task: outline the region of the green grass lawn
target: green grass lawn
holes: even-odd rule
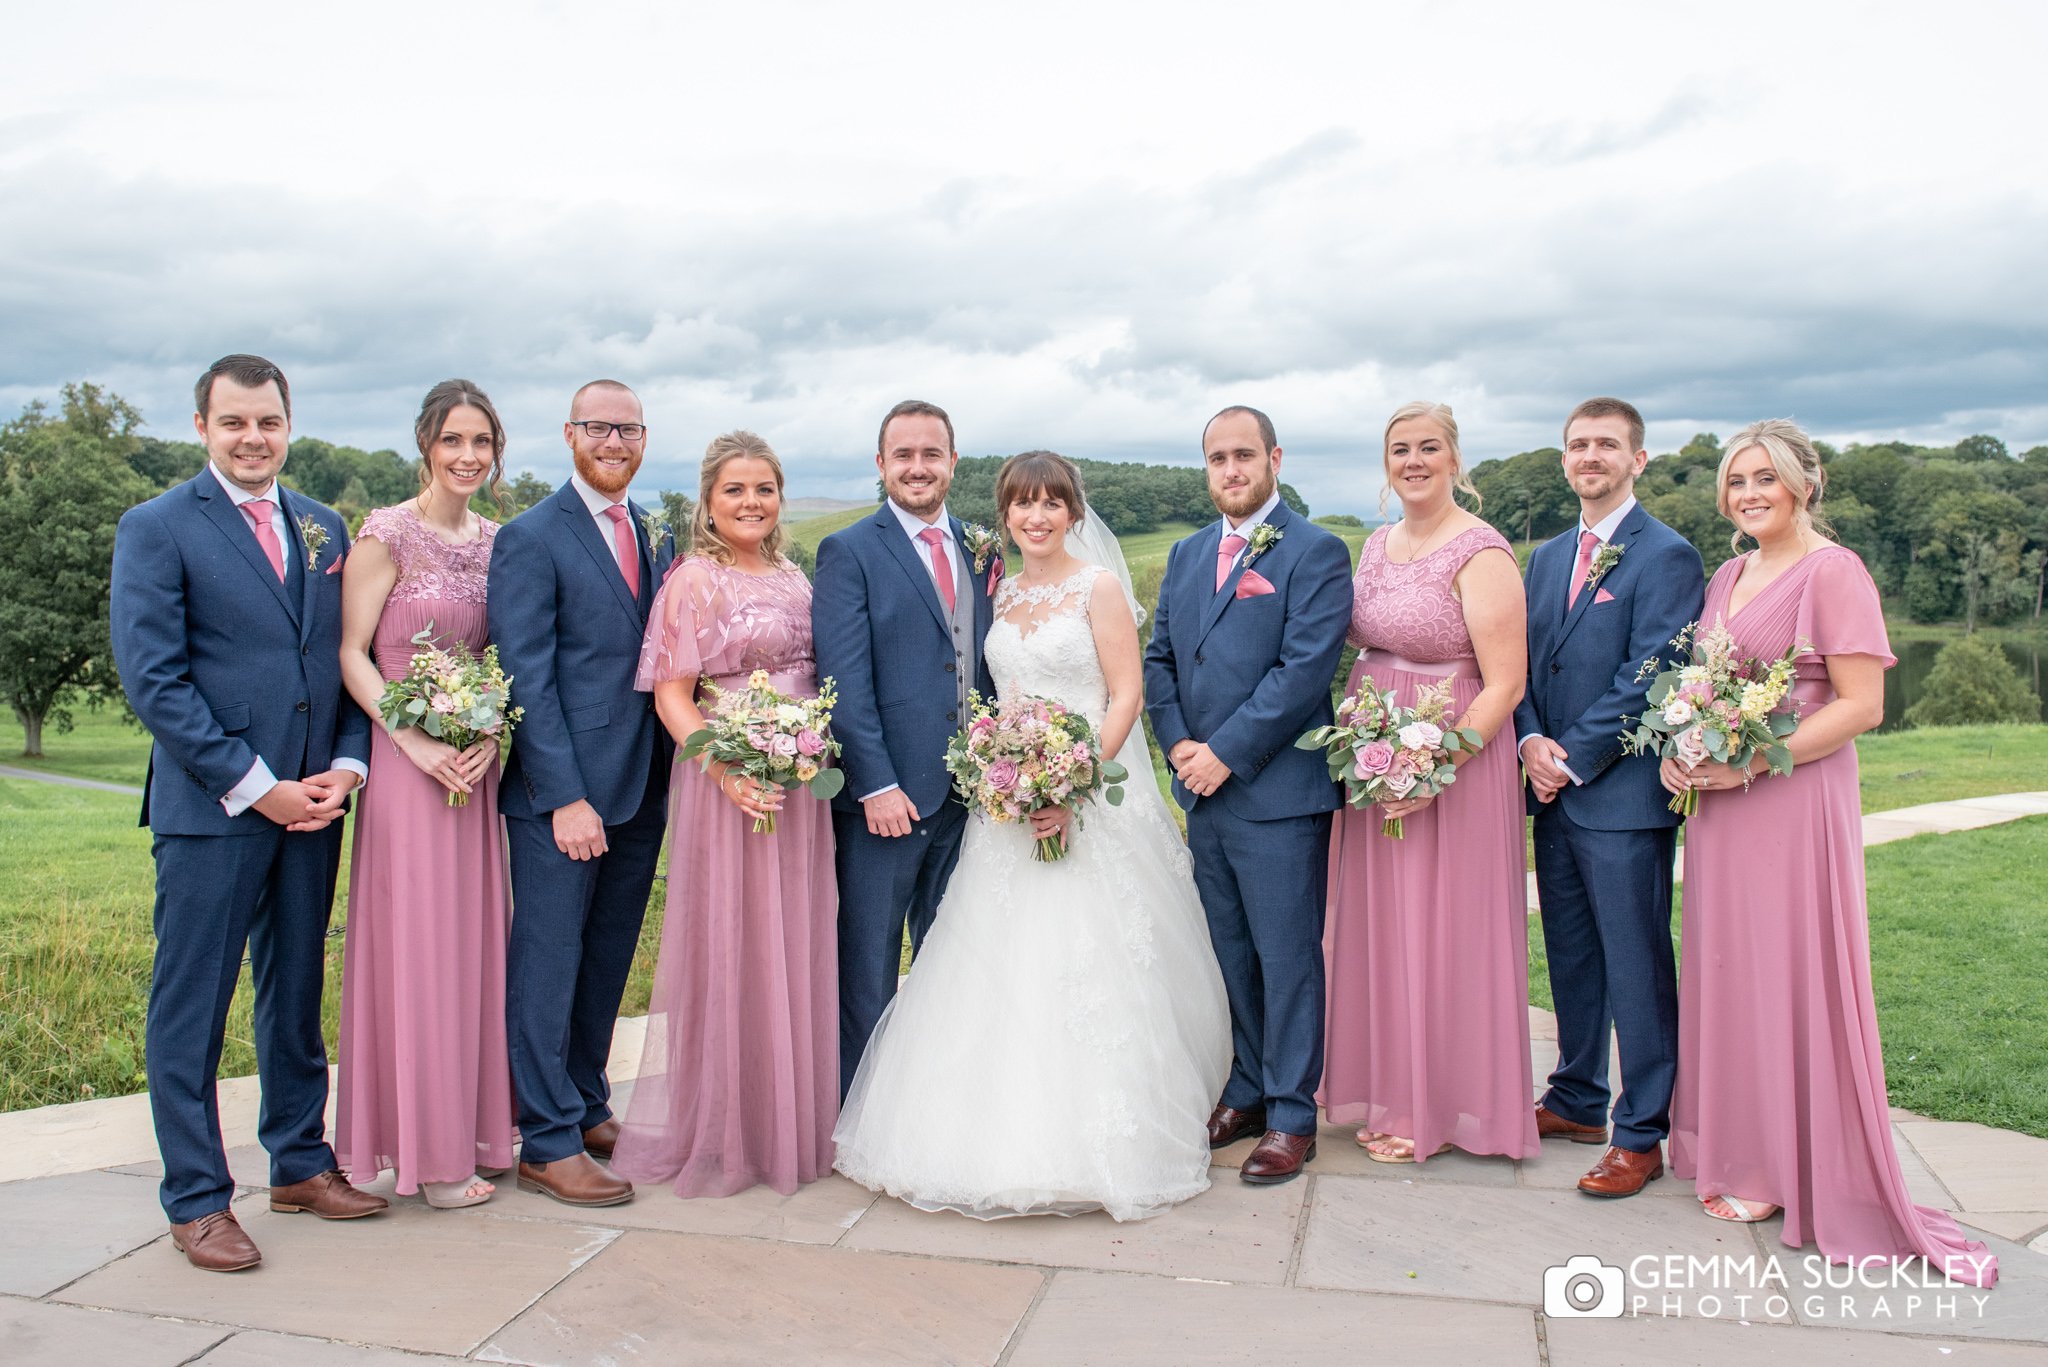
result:
[[[2048,725],[2001,724],[1899,731],[1861,737],[1857,743],[1862,804],[1865,813],[1998,793],[2048,790]]]
[[[818,543],[826,536],[855,524],[874,514],[878,504],[822,514],[787,522],[784,527],[785,533],[794,541],[815,552]]]
[[[65,733],[46,725],[43,735],[44,758],[34,759],[23,757],[24,732],[10,710],[0,710],[0,765],[29,769],[139,787],[146,775],[150,742],[148,735],[126,719],[125,710],[111,705],[96,711],[74,709],[75,729]]]

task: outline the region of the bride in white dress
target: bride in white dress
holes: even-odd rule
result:
[[[1032,860],[1033,828],[972,818],[959,862],[913,972],[874,1030],[837,1124],[837,1169],[852,1179],[926,1210],[951,1210],[979,1218],[1102,1210],[1119,1220],[1145,1218],[1207,1189],[1210,1156],[1205,1123],[1231,1064],[1228,1006],[1184,846],[1158,792],[1142,727],[1138,608],[1115,539],[1086,519],[1078,472],[1064,457],[1033,451],[1004,463],[996,498],[1024,568],[999,588],[984,653],[1001,697],[1044,696],[1085,714],[1130,774],[1123,805],[1089,802],[1068,832],[1069,853],[1053,863]]]

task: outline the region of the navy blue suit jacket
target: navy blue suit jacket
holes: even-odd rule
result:
[[[1625,547],[1620,560],[1567,610],[1570,579],[1577,560],[1577,525],[1535,548],[1527,570],[1529,684],[1514,716],[1517,738],[1541,733],[1567,750],[1566,764],[1582,783],[1565,787],[1556,799],[1575,823],[1595,830],[1631,830],[1675,826],[1680,818],[1670,811],[1654,755],[1626,756],[1621,745],[1625,717],[1640,716],[1650,677],[1637,678],[1642,663],[1651,656],[1671,656],[1670,640],[1703,610],[1704,578],[1701,557],[1690,543],[1637,504],[1621,522],[1610,544]],[[1543,808],[1531,791],[1527,801],[1532,815]]]
[[[967,719],[957,716],[952,630],[931,574],[886,502],[875,515],[825,538],[818,546],[813,589],[813,633],[819,675],[833,678],[838,692],[832,731],[843,747],[839,761],[848,782],[832,804],[840,811],[861,811],[860,797],[897,784],[922,816],[931,816],[946,800],[951,786],[944,762],[948,742]],[[975,574],[957,517],[949,522],[967,565],[972,606],[974,687],[992,701],[995,691],[982,655],[992,616],[987,573]]]
[[[654,710],[652,695],[634,690],[649,607],[674,555],[670,537],[651,548],[643,522],[644,509],[628,500],[640,562],[640,595],[629,594],[612,549],[571,481],[502,527],[494,538],[488,581],[488,621],[502,666],[511,678],[511,701],[525,712],[515,731],[499,794],[500,812],[509,817],[542,817],[579,800],[589,801],[607,826],[630,820],[640,808],[657,756],[664,775],[674,747]]]
[[[1232,774],[1213,796],[1234,816],[1256,822],[1336,810],[1341,798],[1321,753],[1295,749],[1294,742],[1307,730],[1334,722],[1330,688],[1349,624],[1352,600],[1349,554],[1342,540],[1297,515],[1283,503],[1266,519],[1281,535],[1250,567],[1274,586],[1274,593],[1239,599],[1233,595],[1247,567],[1242,555],[1220,591],[1215,588],[1215,562],[1224,526],[1220,520],[1175,544],[1169,553],[1145,661],[1145,699],[1157,742],[1168,754],[1182,738],[1205,742]],[[1174,779],[1174,799],[1191,810],[1196,798]]]
[[[110,626],[116,664],[131,707],[154,738],[140,821],[161,836],[253,835],[272,825],[258,813],[228,817],[219,804],[261,758],[280,781],[328,771],[337,756],[367,762],[368,719],[343,690],[339,666],[342,576],[328,572],[347,552],[347,528],[334,510],[278,484],[277,494],[290,531],[288,579],[280,583],[244,515],[210,470],[126,512],[117,526],[112,571]],[[328,533],[316,564],[309,565],[300,523],[309,516]]]

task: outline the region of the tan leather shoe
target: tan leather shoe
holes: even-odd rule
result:
[[[1590,1171],[1577,1182],[1578,1190],[1597,1197],[1624,1197],[1636,1195],[1647,1182],[1663,1176],[1664,1167],[1660,1150],[1655,1148],[1643,1154],[1612,1145]]]
[[[596,1126],[584,1131],[582,1135],[585,1151],[593,1156],[608,1159],[612,1158],[620,1130],[620,1124],[616,1118],[609,1118]]]
[[[224,1209],[201,1217],[195,1221],[170,1224],[171,1241],[174,1248],[185,1255],[193,1267],[202,1271],[233,1272],[257,1266],[262,1261],[260,1252],[239,1224],[232,1211]]]
[[[1263,1185],[1283,1183],[1299,1175],[1305,1162],[1313,1158],[1316,1152],[1316,1141],[1313,1135],[1298,1136],[1277,1131],[1268,1131],[1244,1162],[1240,1170],[1241,1179],[1248,1184]]]
[[[1583,1125],[1572,1122],[1539,1105],[1534,1110],[1539,1139],[1563,1137],[1580,1144],[1605,1144],[1608,1139],[1608,1130],[1604,1125]]]
[[[573,1206],[610,1206],[630,1201],[635,1193],[630,1183],[609,1173],[586,1153],[544,1163],[520,1162],[517,1180],[519,1189],[544,1195]]]
[[[387,1199],[355,1189],[340,1170],[331,1170],[303,1181],[271,1189],[270,1208],[275,1213],[311,1212],[323,1219],[340,1220],[360,1218],[385,1211],[389,1204]]]
[[[1263,1108],[1240,1111],[1218,1103],[1207,1123],[1208,1142],[1212,1150],[1226,1147],[1240,1139],[1265,1131],[1265,1113]]]

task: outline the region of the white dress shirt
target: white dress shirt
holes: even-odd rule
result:
[[[622,574],[626,573],[626,566],[620,558],[614,522],[607,514],[607,508],[626,505],[627,495],[613,498],[597,490],[576,473],[572,473],[570,479],[571,484],[588,509],[606,546],[610,548]],[[637,536],[634,553],[637,561]]]
[[[1582,543],[1584,532],[1591,530],[1603,548],[1610,541],[1628,515],[1637,505],[1637,499],[1631,494],[1616,508],[1591,527],[1585,523],[1583,511],[1574,534],[1574,568],[1577,563],[1577,546]],[[1564,772],[1575,786],[1583,786],[1583,781],[1564,761],[1557,761],[1557,767]],[[1518,738],[1518,748],[1532,736],[1538,733]]]
[[[207,467],[239,511],[249,502],[265,498],[273,504],[270,519],[273,532],[277,537],[288,569],[291,559],[300,552],[275,481],[261,493],[251,493],[225,479],[210,460]],[[236,817],[266,795],[279,782],[260,755],[245,776],[220,802],[227,816]],[[333,760],[333,767],[355,773],[359,779],[359,788],[367,779],[367,767],[360,760],[338,757]]]
[[[932,579],[936,591],[937,579],[928,549],[921,536],[927,529],[937,529],[941,534],[941,544],[952,567],[956,598],[969,590],[968,566],[963,551],[953,536],[950,516],[942,503],[934,522],[926,522],[919,516],[906,510],[892,500],[887,500],[886,504],[912,542],[917,559]],[[860,796],[858,800],[864,801],[899,788],[899,784],[891,784]]]

